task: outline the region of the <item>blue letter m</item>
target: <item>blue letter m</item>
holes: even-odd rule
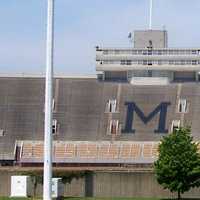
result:
[[[142,121],[145,124],[152,120],[157,113],[160,113],[159,118],[158,128],[153,132],[158,133],[166,133],[169,131],[165,128],[166,124],[167,109],[170,104],[170,102],[163,102],[158,105],[148,116],[145,116],[144,114],[138,106],[133,102],[126,102],[125,104],[127,107],[127,114],[126,118],[125,127],[122,131],[122,133],[135,133],[135,130],[133,126],[134,116],[134,111]]]

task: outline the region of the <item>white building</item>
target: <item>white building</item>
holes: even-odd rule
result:
[[[136,31],[133,33],[134,37],[134,48],[112,48],[96,47],[96,69],[98,73],[102,74],[101,79],[105,81],[118,81],[129,82],[133,84],[167,84],[171,82],[197,81],[199,80],[200,62],[200,48],[168,48],[168,42],[167,31],[153,30],[148,30],[144,31]]]

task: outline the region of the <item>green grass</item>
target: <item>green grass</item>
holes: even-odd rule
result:
[[[155,199],[157,198],[89,198],[73,197],[66,197],[62,199],[65,200],[160,200],[159,198]],[[0,200],[43,200],[40,198],[14,198],[4,197],[0,197]]]
[[[61,200],[160,200],[162,199],[156,198],[89,198],[73,197],[66,197]],[[4,197],[0,197],[0,200],[42,200],[42,198],[14,198]]]
[[[153,198],[88,198],[72,197],[66,197],[62,199],[65,200],[169,200],[171,199],[167,199]],[[0,197],[0,200],[43,200],[40,198],[14,198],[4,197]],[[200,199],[196,199],[198,198],[194,199],[187,199],[188,200],[200,200]],[[186,199],[182,199],[185,200],[186,200]]]

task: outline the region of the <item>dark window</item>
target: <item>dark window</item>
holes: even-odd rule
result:
[[[52,124],[52,133],[53,135],[57,134],[58,126],[57,120],[55,119],[53,119]]]

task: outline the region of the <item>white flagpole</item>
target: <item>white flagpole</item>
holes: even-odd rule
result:
[[[46,71],[45,92],[45,125],[44,132],[45,130],[44,139],[44,168],[43,181],[44,179],[43,186],[43,199],[46,200],[51,200],[52,183],[52,94],[53,72],[53,57],[54,35],[54,0],[48,0],[48,6],[47,27],[47,31],[46,52]]]
[[[153,5],[153,0],[150,0],[150,10],[149,23],[149,29],[152,30],[152,19]]]

